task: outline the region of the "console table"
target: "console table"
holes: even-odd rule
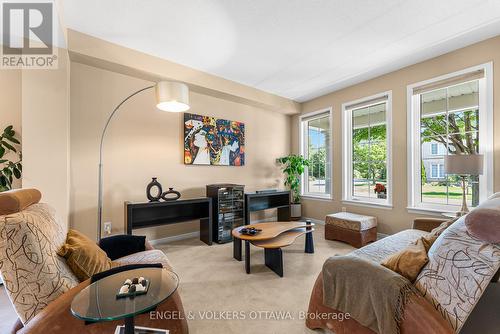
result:
[[[195,199],[187,199],[171,201],[140,203],[125,202],[125,230],[127,234],[132,234],[133,229],[137,229],[165,225],[181,223],[200,219],[200,240],[209,245],[212,245],[212,202],[211,198],[197,198]]]
[[[263,192],[245,193],[245,224],[251,224],[250,217],[250,213],[253,212],[273,208],[277,208],[278,214],[277,221],[290,221],[290,191],[276,191],[274,192]]]

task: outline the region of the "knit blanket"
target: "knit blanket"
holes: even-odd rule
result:
[[[409,301],[411,293],[418,293],[410,281],[398,274],[374,262],[350,255],[330,257],[323,265],[323,304],[334,309],[347,314],[361,324],[380,334],[400,334],[400,325],[403,319],[405,305]]]

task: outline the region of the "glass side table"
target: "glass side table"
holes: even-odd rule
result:
[[[91,284],[78,293],[74,298],[71,305],[71,311],[74,316],[82,320],[93,322],[110,321],[124,319],[125,325],[125,334],[134,334],[134,317],[140,314],[151,310],[171,296],[177,289],[179,281],[178,275],[169,270],[162,268],[141,268],[121,272],[104,278]],[[116,296],[120,288],[126,279],[130,279],[142,276],[150,282],[147,294],[132,297],[118,298]]]

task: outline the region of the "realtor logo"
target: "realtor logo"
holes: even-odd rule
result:
[[[3,2],[2,7],[2,52],[1,67],[6,68],[40,68],[44,69],[56,68],[56,63],[57,57],[54,53],[53,43],[54,41],[54,10],[52,2],[38,2],[34,3],[20,2]]]

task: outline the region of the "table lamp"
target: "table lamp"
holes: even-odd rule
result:
[[[467,176],[474,175],[483,175],[483,163],[484,157],[480,154],[472,154],[468,155],[462,154],[453,154],[445,156],[444,161],[445,172],[448,174],[452,174],[459,175],[462,179],[462,206],[460,210],[457,214],[457,216],[461,216],[467,214],[469,210],[467,206],[466,187],[466,180]]]

